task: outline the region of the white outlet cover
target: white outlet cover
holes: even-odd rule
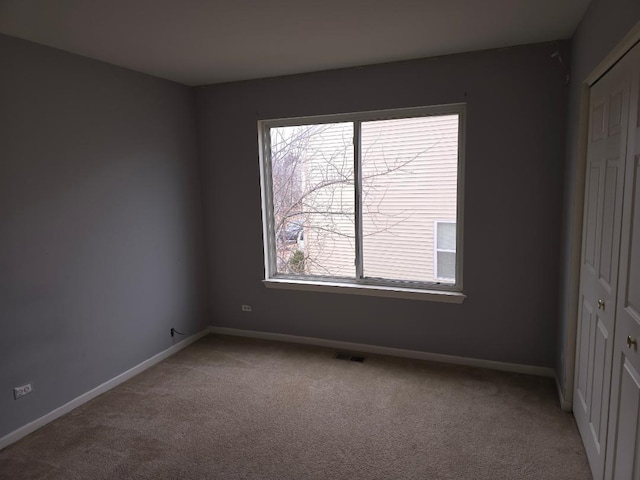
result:
[[[29,383],[22,386],[14,388],[14,398],[17,399],[29,394],[33,391],[32,383]]]

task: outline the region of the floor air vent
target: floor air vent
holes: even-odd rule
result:
[[[362,356],[354,355],[346,353],[339,352],[335,354],[335,358],[341,360],[345,360],[357,362],[362,363],[364,362],[366,358]]]

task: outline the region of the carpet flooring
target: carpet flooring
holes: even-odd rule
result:
[[[426,479],[492,479],[579,480],[592,478],[573,417],[560,410],[552,379],[368,354],[365,363],[335,359],[331,349],[259,340],[210,335],[0,452],[0,479],[279,479]]]

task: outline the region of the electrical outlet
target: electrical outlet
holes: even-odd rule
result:
[[[33,384],[29,383],[22,386],[16,387],[14,389],[14,398],[17,399],[22,397],[28,394],[32,393],[33,389],[32,385]]]
[[[252,307],[249,305],[242,305],[241,307],[243,312],[250,312],[252,311]]]

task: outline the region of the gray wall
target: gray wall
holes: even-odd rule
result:
[[[301,335],[542,366],[555,365],[557,324],[566,102],[565,70],[551,56],[558,44],[543,44],[517,48],[197,88],[199,140],[204,176],[212,310],[217,326]],[[261,283],[264,275],[256,121],[262,119],[438,104],[468,101],[465,207],[464,292],[469,296],[462,305],[407,300],[266,289]],[[253,313],[241,312],[240,304],[252,304]]]
[[[570,247],[572,242],[580,242],[580,238],[574,238],[570,228],[576,221],[581,224],[581,215],[576,218],[571,213],[577,186],[585,180],[577,177],[576,170],[578,143],[578,129],[581,85],[586,78],[623,37],[640,19],[640,0],[592,0],[571,42],[571,72],[572,80],[569,94],[566,166],[563,224],[561,293],[558,341],[557,370],[560,384],[564,386],[565,394],[572,389],[572,385],[565,385],[565,369],[567,350],[567,323],[570,319],[570,302],[576,301],[570,290],[571,270]]]
[[[196,150],[194,93],[186,87],[6,36],[0,36],[0,324],[0,437],[37,418],[172,345],[169,332],[172,325],[190,335],[209,325],[204,299],[202,258],[203,252],[202,203]],[[35,393],[14,402],[12,387],[33,381]]]

